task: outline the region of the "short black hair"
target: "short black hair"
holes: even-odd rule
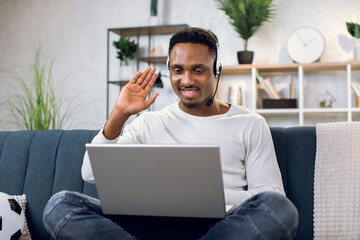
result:
[[[215,60],[217,57],[218,39],[217,37],[214,33],[209,30],[202,29],[202,28],[193,27],[189,27],[182,30],[181,30],[173,35],[170,40],[169,45],[168,55],[170,56],[170,54],[174,46],[178,43],[197,43],[204,44],[208,46],[209,51],[215,55]]]

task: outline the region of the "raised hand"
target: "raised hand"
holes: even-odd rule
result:
[[[115,105],[106,124],[105,123],[103,134],[108,139],[114,139],[120,134],[122,129],[124,125],[127,120],[131,115],[136,114],[148,108],[155,100],[159,94],[155,93],[148,98],[147,97],[156,80],[157,76],[155,72],[157,68],[151,67],[153,68],[147,67],[144,72],[138,71],[131,81],[125,85],[119,94],[116,100]]]
[[[147,97],[156,80],[157,76],[155,72],[156,68],[147,67],[144,72],[138,71],[129,83],[124,86],[119,95],[117,99],[115,104],[115,108],[118,108],[122,113],[130,116],[138,113],[148,108],[155,100],[159,93],[154,94],[147,99]]]

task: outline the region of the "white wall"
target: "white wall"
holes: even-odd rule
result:
[[[149,25],[149,0],[47,0],[0,0],[0,67],[29,66],[34,57],[34,50],[41,43],[47,56],[56,58],[54,77],[60,83],[66,75],[64,98],[73,102],[73,106],[82,104],[82,109],[72,114],[67,128],[99,129],[105,120],[106,92],[106,40],[108,28],[139,26]],[[249,40],[249,49],[255,51],[254,64],[291,63],[285,48],[288,35],[296,28],[302,26],[312,26],[318,29],[323,35],[326,41],[326,48],[321,61],[325,62],[342,61],[348,61],[353,59],[352,50],[354,44],[346,30],[345,21],[351,21],[360,22],[358,11],[360,4],[359,0],[273,0],[277,10],[275,17],[270,23],[266,23],[254,37]],[[210,29],[217,34],[220,41],[221,53],[221,60],[224,65],[233,65],[237,64],[236,52],[242,49],[243,42],[237,35],[229,23],[227,16],[217,8],[214,0],[166,0],[164,19],[165,24],[186,24]],[[169,84],[165,83],[166,88],[160,91],[162,95],[158,99],[153,109],[161,108],[174,99]],[[0,89],[6,92],[6,87],[0,80]],[[4,129],[14,129],[14,126],[7,125]],[[0,110],[0,114],[4,114],[4,109]]]

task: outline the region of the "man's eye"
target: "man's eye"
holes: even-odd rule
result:
[[[194,71],[196,74],[200,74],[204,72],[204,70],[202,69],[194,69]]]
[[[182,72],[182,69],[178,68],[176,68],[172,70],[174,71],[174,72],[178,74]]]

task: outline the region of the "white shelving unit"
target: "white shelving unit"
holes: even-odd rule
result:
[[[110,85],[115,85],[120,87],[119,91],[129,80],[133,76],[129,76],[129,79],[111,79],[110,74],[110,52],[111,40],[110,34],[122,35],[126,37],[132,37],[136,38],[136,42],[138,46],[135,58],[136,62],[136,72],[139,68],[140,62],[145,62],[149,64],[166,64],[167,59],[167,55],[165,52],[164,56],[158,56],[154,57],[149,55],[150,51],[152,38],[158,36],[168,36],[168,39],[173,34],[189,26],[186,24],[180,24],[178,25],[169,25],[149,26],[145,26],[122,28],[109,28],[107,34],[107,89],[106,96],[107,94],[106,111],[106,118],[108,118],[110,112],[109,103],[109,97]],[[146,44],[148,48],[144,56],[141,56],[140,52],[142,47],[146,46]],[[141,37],[147,37],[147,43],[140,40]]]
[[[276,121],[276,119],[281,120],[291,119],[294,123],[290,125],[314,125],[318,122],[349,121],[360,121],[360,109],[356,105],[356,97],[352,90],[351,85],[353,73],[360,70],[360,62],[325,63],[318,63],[308,64],[286,64],[264,65],[248,65],[226,66],[223,69],[222,75],[225,76],[237,75],[248,76],[250,79],[250,102],[247,107],[269,119]],[[261,76],[276,76],[290,74],[296,76],[297,92],[297,108],[287,108],[261,109],[257,108],[258,93],[256,75],[257,71]],[[338,74],[343,73],[345,77],[341,77],[341,88],[345,86],[345,93],[336,97],[344,102],[343,106],[329,108],[309,107],[307,92],[306,87],[314,83],[308,80],[308,76],[312,75],[320,76],[326,74]],[[329,81],[339,77],[335,75]]]

